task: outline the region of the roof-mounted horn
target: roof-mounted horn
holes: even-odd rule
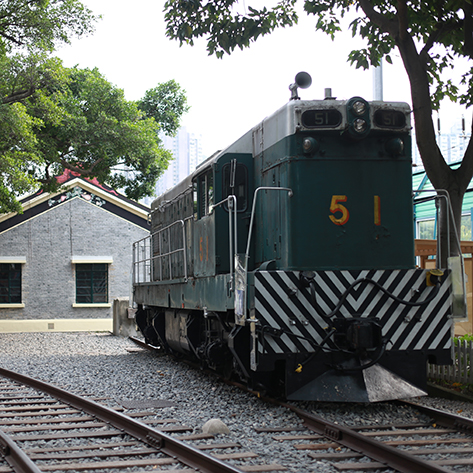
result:
[[[303,88],[303,89],[307,88],[311,85],[312,81],[310,74],[303,72],[299,72],[295,77],[295,82],[288,87],[291,91],[291,96],[290,100],[300,100],[300,97],[298,95],[298,88]]]

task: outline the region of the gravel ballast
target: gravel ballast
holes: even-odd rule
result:
[[[158,416],[173,417],[194,428],[194,433],[201,433],[205,423],[212,419],[219,419],[228,426],[230,433],[217,435],[224,442],[238,442],[245,448],[258,454],[265,463],[278,463],[286,467],[289,472],[309,472],[313,471],[331,473],[337,471],[328,463],[315,461],[302,452],[296,452],[292,442],[268,443],[268,437],[257,433],[254,428],[261,427],[290,426],[299,424],[300,420],[284,408],[267,404],[256,397],[224,383],[212,376],[158,353],[139,349],[132,341],[105,333],[28,333],[0,334],[1,367],[25,374],[77,393],[109,398],[116,401],[140,401],[163,400],[172,402],[174,406],[154,409]],[[421,416],[407,408],[400,408],[388,403],[365,405],[318,403],[300,403],[301,408],[305,408],[333,422],[348,425],[419,421]],[[417,398],[417,402],[473,418],[473,404],[436,398]]]

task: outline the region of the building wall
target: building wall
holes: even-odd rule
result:
[[[147,235],[147,231],[95,205],[77,197],[51,208],[50,210],[0,234],[0,256],[26,256],[26,262],[22,267],[22,301],[26,306],[21,309],[0,308],[0,319],[111,318],[111,307],[89,308],[75,308],[71,306],[75,301],[75,266],[72,262],[72,256],[113,256],[113,262],[109,266],[108,300],[111,304],[116,297],[129,297],[131,288],[131,248],[133,242]]]

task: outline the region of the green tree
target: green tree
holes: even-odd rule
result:
[[[97,18],[79,0],[0,0],[0,213],[22,210],[16,197],[40,186],[50,192],[58,189],[56,177],[66,168],[88,177],[94,177],[115,187],[123,188],[128,197],[136,199],[153,194],[156,181],[168,164],[171,154],[163,148],[157,133],[162,130],[168,134],[176,133],[182,114],[188,109],[185,93],[176,82],[170,81],[146,92],[145,96],[139,103],[125,100],[123,91],[110,83],[95,69],[64,68],[60,60],[50,56],[57,44],[93,31],[93,24]]]
[[[182,115],[190,109],[187,105],[187,100],[180,87],[173,79],[169,81],[158,85],[158,87],[146,91],[145,95],[138,103],[139,109],[144,112],[147,117],[152,117],[160,124],[163,131],[172,137],[176,132],[180,125],[180,120]]]
[[[37,149],[38,143],[35,131],[42,123],[41,119],[30,114],[23,101],[34,94],[40,88],[46,88],[61,81],[59,76],[63,71],[59,61],[49,56],[55,45],[60,42],[69,42],[72,37],[84,35],[93,31],[93,25],[97,18],[77,0],[0,0],[0,212],[13,211],[21,211],[21,207],[16,200],[17,196],[31,190],[37,185],[33,173],[33,167],[42,165],[42,158]]]
[[[171,154],[163,148],[158,134],[162,126],[152,117],[147,117],[138,107],[137,103],[125,99],[123,90],[116,87],[106,80],[97,69],[80,69],[76,67],[68,70],[68,76],[65,84],[59,83],[57,88],[51,87],[46,91],[41,89],[25,101],[29,113],[41,122],[35,129],[37,149],[43,165],[34,167],[34,177],[46,190],[56,190],[57,182],[55,178],[65,168],[79,173],[84,177],[95,177],[101,182],[124,189],[127,196],[135,200],[153,193],[156,180],[167,167]],[[169,132],[176,132],[180,117],[176,115],[174,124],[166,123]],[[166,116],[166,104],[172,109],[174,105],[172,97],[167,104],[163,101],[160,105],[163,115]],[[176,95],[185,104],[184,91]]]
[[[10,51],[15,48],[24,47],[22,48],[33,47],[51,51],[58,42],[64,42],[68,43],[73,36],[81,36],[93,31],[93,24],[97,17],[78,0],[0,0],[0,51]]]
[[[58,58],[50,57],[49,53],[41,51],[26,53],[20,53],[13,55],[8,55],[0,56],[0,95],[2,104],[10,104],[16,102],[20,102],[34,94],[36,90],[51,87],[57,87],[58,84],[65,81],[65,70],[62,66],[61,62]]]
[[[160,113],[149,110],[149,116],[138,108],[138,102],[126,101],[123,91],[106,80],[97,69],[64,68],[59,60],[51,59],[43,64],[42,73],[37,74],[41,68],[33,68],[41,86],[21,101],[13,101],[0,105],[0,177],[0,212],[21,210],[16,197],[39,186],[50,192],[59,189],[56,176],[69,169],[85,177],[96,177],[99,181],[124,190],[128,198],[137,199],[153,194],[156,181],[166,168],[171,157],[170,152],[164,149],[158,134],[164,127],[169,134],[177,132],[182,113],[187,110],[185,92],[172,80],[172,94],[163,95],[161,102],[154,102]],[[146,96],[153,96],[153,91],[165,89],[169,83],[147,92]],[[155,118],[163,120],[164,126],[157,122]],[[8,88],[8,79],[2,83]],[[14,74],[12,80],[20,75]]]
[[[0,213],[7,211],[21,211],[21,207],[14,196],[20,195],[34,188],[35,184],[34,178],[29,172],[33,164],[40,164],[41,160],[35,152],[36,138],[33,130],[38,121],[28,115],[25,106],[19,103],[15,103],[9,106],[0,105],[0,178]]]
[[[432,112],[438,109],[441,99],[446,98],[470,106],[473,101],[472,67],[468,66],[458,84],[445,77],[447,71],[453,69],[460,58],[471,60],[473,56],[473,6],[471,0],[418,1],[396,0],[304,0],[303,5],[306,13],[315,16],[314,27],[334,38],[341,29],[340,19],[349,13],[356,15],[350,25],[353,36],[358,35],[366,40],[366,48],[352,51],[348,60],[357,67],[378,66],[382,58],[391,63],[390,53],[396,48],[399,52],[410,82],[417,143],[427,175],[438,192],[445,189],[450,195],[456,226],[460,229],[461,209],[464,194],[473,176],[473,147],[471,139],[459,168],[452,171],[445,161],[436,143]],[[247,14],[237,13],[238,0],[168,0],[164,6],[168,37],[192,45],[195,38],[206,37],[209,54],[215,54],[219,57],[230,53],[237,47],[242,49],[249,46],[251,42],[281,26],[290,26],[297,23],[296,0],[282,0],[272,8],[255,9],[247,4]],[[444,220],[440,226],[445,227]]]

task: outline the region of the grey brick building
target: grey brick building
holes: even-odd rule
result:
[[[59,178],[63,184],[60,193],[54,195],[39,192],[22,200],[24,214],[0,214],[0,331],[55,330],[105,330],[111,328],[112,317],[111,310],[113,300],[120,297],[130,297],[132,243],[148,234],[147,216],[149,209],[122,196],[109,187],[101,185],[96,181],[85,180],[68,172]]]

